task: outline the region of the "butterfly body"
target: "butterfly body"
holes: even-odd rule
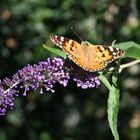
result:
[[[96,45],[90,45],[88,44],[84,41],[81,42],[81,44],[71,39],[69,39],[64,37],[60,37],[55,35],[51,37],[51,41],[56,45],[63,49],[68,55],[71,59],[72,60],[78,65],[84,69],[84,70],[93,72],[101,70],[107,66],[107,64],[120,57],[124,55],[124,51],[118,48],[114,48],[110,46]]]

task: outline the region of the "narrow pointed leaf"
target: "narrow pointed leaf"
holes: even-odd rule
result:
[[[112,85],[112,89],[109,93],[108,102],[108,117],[109,125],[110,127],[115,140],[119,140],[119,135],[117,129],[117,119],[119,107],[119,90],[116,86],[117,80],[117,76],[116,78],[113,74],[112,79],[113,84]]]
[[[55,54],[64,58],[66,58],[66,56],[67,56],[65,52],[59,49],[51,47],[48,47],[48,46],[44,44],[43,47],[49,51],[50,52]]]

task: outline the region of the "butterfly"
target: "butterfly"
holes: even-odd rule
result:
[[[125,52],[122,50],[118,48],[115,48],[111,46],[98,45],[94,45],[90,44],[90,46],[87,42],[83,41],[82,40],[81,44],[74,40],[70,39],[69,39],[65,37],[54,35],[55,36],[51,36],[50,38],[53,43],[58,46],[64,51],[65,51],[71,60],[75,63],[81,67],[85,70],[87,71],[94,72],[99,71],[105,68],[108,64],[117,59],[123,56],[124,56]]]

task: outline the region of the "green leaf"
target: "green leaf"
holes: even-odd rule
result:
[[[130,42],[120,43],[114,44],[114,46],[121,49],[125,51],[130,48],[134,48],[132,47],[139,48],[140,50],[140,44],[136,43],[132,41],[128,41]]]
[[[113,47],[115,47],[116,40],[114,40],[111,45]]]
[[[101,72],[100,75],[98,77],[104,84],[109,90],[110,92],[112,89],[112,88],[109,82],[105,76],[104,75],[103,76]]]
[[[43,47],[52,53],[53,53],[64,58],[68,57],[67,56],[65,52],[61,50],[56,48],[48,47],[47,45],[43,44]]]
[[[125,51],[126,55],[126,57],[132,57],[130,58],[140,59],[140,44],[135,43],[131,41],[130,42],[115,44],[114,46],[121,49]]]
[[[117,87],[117,82],[118,78],[117,77],[119,76],[114,76],[113,74],[112,79],[112,85],[110,85],[110,84],[106,77],[100,73],[100,75],[98,77],[104,84],[109,90],[108,105],[108,117],[109,125],[110,127],[115,140],[119,140],[119,135],[117,129],[117,119],[119,107],[119,89]]]
[[[132,48],[128,48],[126,51],[126,55],[127,57],[131,57],[137,59],[139,59],[140,61],[140,48],[132,47],[134,48],[130,47]]]
[[[108,102],[108,117],[109,125],[110,127],[115,140],[119,140],[119,135],[117,129],[117,119],[119,107],[119,89],[117,87],[117,77],[113,75],[112,78],[112,87],[109,93]]]

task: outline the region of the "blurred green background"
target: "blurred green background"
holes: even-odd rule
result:
[[[140,43],[140,0],[97,0],[50,0],[0,0],[0,78],[9,77],[17,71],[26,65],[37,63],[42,60],[46,60],[49,57],[53,57],[54,55],[46,51],[41,45],[45,43],[52,47],[53,45],[50,41],[49,37],[53,34],[61,35],[77,40],[78,39],[69,27],[73,27],[79,34],[83,40],[87,40],[94,44],[111,44],[114,39],[118,42],[135,41],[136,43]],[[113,139],[107,120],[107,112],[106,114],[108,93],[107,89],[102,85],[97,89],[93,89],[83,90],[77,87],[74,82],[70,82],[66,88],[56,85],[55,88],[56,92],[52,94],[47,92],[43,95],[39,95],[39,93],[29,93],[27,97],[16,97],[14,109],[8,112],[6,116],[0,118],[0,140],[13,140],[17,139],[22,140],[113,140]],[[121,89],[120,108],[118,122],[118,129],[122,140],[140,140],[140,65],[136,65],[127,69],[122,72]],[[133,59],[128,59],[123,62],[127,62]]]

